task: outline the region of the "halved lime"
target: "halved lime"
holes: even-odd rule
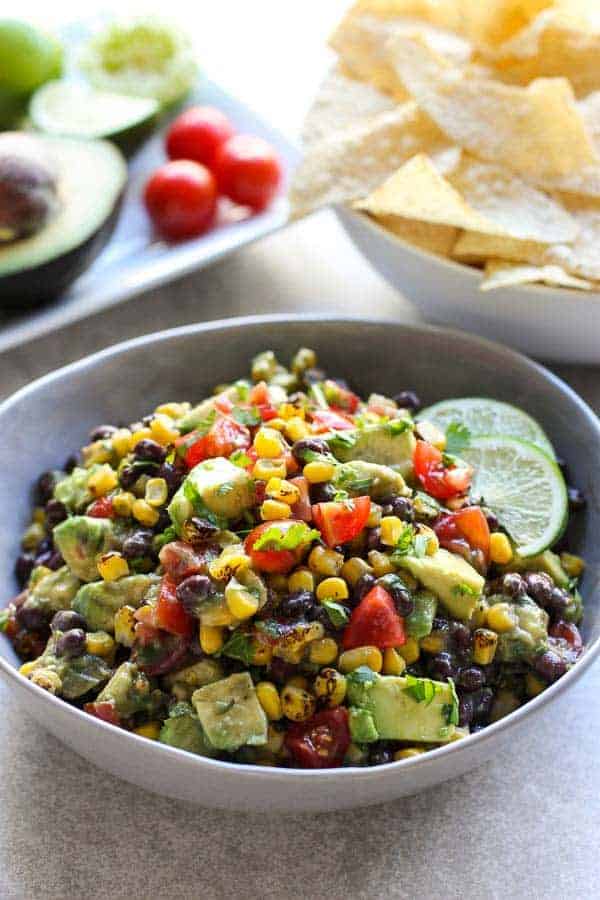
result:
[[[429,421],[446,431],[449,425],[455,422],[467,426],[473,437],[484,435],[503,435],[530,442],[536,445],[554,459],[555,453],[550,441],[541,427],[535,420],[521,409],[510,404],[483,397],[473,397],[444,400],[425,409],[419,413],[419,418]]]
[[[527,557],[537,555],[555,543],[563,532],[568,516],[568,498],[564,479],[556,462],[534,444],[506,436],[494,435],[473,438],[468,447],[461,451],[461,457],[474,467],[471,495],[483,498],[484,502],[496,515],[513,540],[520,556]]]

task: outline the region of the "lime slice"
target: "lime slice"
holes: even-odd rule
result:
[[[552,445],[539,424],[530,416],[522,410],[510,404],[482,397],[445,400],[431,406],[419,413],[419,417],[430,422],[445,431],[451,423],[459,423],[467,426],[473,437],[483,435],[504,435],[533,443],[554,459],[555,455]]]
[[[471,492],[474,497],[483,497],[484,502],[496,515],[515,543],[519,555],[526,557],[537,555],[555,543],[563,532],[568,516],[568,499],[564,479],[555,461],[533,444],[510,437],[496,435],[473,438],[468,447],[461,451],[461,457],[473,466],[474,472]]]

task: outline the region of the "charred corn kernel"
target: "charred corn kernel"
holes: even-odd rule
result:
[[[314,685],[314,690],[316,697],[330,707],[339,706],[345,699],[347,687],[347,682],[345,676],[334,668],[329,667],[321,669],[315,680]]]
[[[325,637],[320,640],[312,642],[309,649],[309,662],[322,666],[331,664],[337,659],[338,653],[338,645],[334,639]]]
[[[490,556],[491,562],[501,565],[506,565],[513,559],[513,551],[508,537],[503,532],[492,532],[490,536]]]
[[[253,468],[252,474],[255,479],[267,482],[273,478],[285,479],[287,472],[285,458],[281,457],[276,459],[258,459]]]
[[[479,665],[488,665],[493,661],[496,651],[498,640],[498,635],[493,631],[484,628],[480,628],[474,631],[473,640],[473,662]]]
[[[267,499],[262,504],[260,508],[260,514],[263,521],[269,521],[283,519],[291,517],[291,509],[288,504],[277,500]]]
[[[394,755],[394,761],[400,761],[406,759],[413,758],[422,754],[425,752],[423,748],[417,747],[408,747],[397,751]]]
[[[286,685],[290,685],[299,688],[303,690],[308,690],[309,686],[308,679],[304,676],[299,674],[291,677],[287,680]]]
[[[387,546],[393,547],[397,545],[402,534],[406,526],[398,516],[386,516],[381,519],[381,534],[380,538],[382,543]]]
[[[490,607],[487,612],[486,621],[488,628],[499,634],[509,632],[514,630],[518,623],[517,617],[510,604],[506,603],[499,603]]]
[[[142,440],[149,439],[153,439],[151,430],[147,427],[141,427],[143,428],[136,429],[131,435],[129,443],[129,447],[130,451],[133,451],[138,443]]]
[[[296,374],[300,374],[307,370],[305,369],[315,368],[317,364],[317,358],[316,353],[312,349],[303,347],[298,349],[292,361],[291,366],[292,371]]]
[[[287,420],[284,432],[287,438],[293,442],[300,440],[311,434],[310,427],[300,416],[296,416]]]
[[[420,653],[420,649],[418,641],[413,637],[407,637],[405,643],[401,646],[397,648],[397,652],[401,655],[407,665],[411,665],[419,659]]]
[[[175,440],[180,437],[180,432],[173,427],[173,421],[169,416],[158,414],[152,420],[150,424],[150,428],[153,440],[164,446],[174,443]]]
[[[297,486],[286,480],[279,477],[273,477],[267,482],[266,489],[266,493],[269,498],[283,502],[291,506],[298,502],[300,498],[300,492]]]
[[[108,463],[111,458],[111,454],[112,444],[104,440],[99,440],[82,448],[82,455],[85,467],[89,467],[95,464],[101,464]]]
[[[366,527],[370,528],[379,526],[382,520],[382,507],[377,504],[372,502],[371,504],[369,516],[366,523]]]
[[[298,409],[294,404],[286,402],[281,404],[278,408],[277,412],[279,417],[285,420],[289,420],[293,418],[299,418],[304,420],[305,416],[305,412],[304,409]]]
[[[283,747],[285,736],[285,732],[272,725],[269,724],[267,734],[267,742],[264,748],[275,755],[279,754]]]
[[[252,617],[257,611],[259,607],[259,599],[251,593],[238,582],[232,579],[225,589],[225,599],[229,610],[234,617],[239,620],[244,620]]]
[[[432,633],[420,639],[420,648],[427,653],[435,655],[442,652],[446,649],[446,642],[442,633]]]
[[[135,609],[128,605],[126,605],[117,610],[114,617],[114,633],[116,642],[126,647],[132,647],[134,642],[136,621],[134,615]]]
[[[425,421],[418,421],[416,428],[419,436],[425,441],[433,445],[439,450],[444,451],[446,448],[446,438],[445,433],[432,423]]]
[[[288,577],[287,584],[287,588],[289,592],[304,591],[314,591],[315,585],[315,581],[313,573],[307,568],[304,567],[297,569]]]
[[[162,478],[151,478],[146,482],[145,489],[145,500],[151,507],[159,507],[165,504],[168,497],[168,489],[167,482]]]
[[[118,477],[116,472],[108,465],[102,465],[98,470],[89,476],[87,483],[88,488],[92,495],[97,498],[105,495],[118,486]]]
[[[129,566],[127,561],[119,552],[110,552],[101,556],[97,563],[98,571],[104,581],[111,582],[123,577],[129,574]]]
[[[373,569],[366,561],[359,557],[352,557],[345,562],[341,569],[340,574],[350,585],[354,586],[363,575],[373,573]]]
[[[258,700],[264,711],[267,717],[271,721],[278,721],[282,716],[282,705],[278,690],[272,682],[263,681],[256,684],[256,692]]]
[[[144,499],[136,499],[132,505],[132,514],[134,518],[142,524],[152,527],[157,523],[160,515],[158,510],[149,505]]]
[[[344,673],[348,673],[362,666],[367,666],[376,672],[380,672],[383,666],[383,658],[380,650],[374,646],[364,646],[345,651],[340,656],[338,662],[339,669]]]
[[[323,483],[329,481],[334,477],[336,470],[336,466],[331,462],[324,460],[316,460],[306,464],[303,469],[303,476],[312,484]]]
[[[86,633],[86,649],[88,653],[107,659],[111,659],[116,650],[116,643],[112,636],[103,631]]]
[[[46,516],[45,511],[42,507],[35,507],[33,511],[32,518],[32,522],[38,524],[44,525],[46,520]]]
[[[136,499],[132,493],[128,492],[119,492],[112,497],[112,503],[114,512],[119,516],[126,517],[131,515],[133,505]]]
[[[341,577],[329,577],[321,581],[317,587],[316,592],[317,599],[321,602],[327,600],[341,601],[349,598],[349,591],[346,582]]]
[[[237,573],[248,569],[250,565],[250,558],[246,555],[242,544],[234,544],[224,548],[218,557],[210,562],[208,568],[210,576],[218,581],[229,579]]]
[[[34,551],[39,543],[44,539],[46,535],[45,528],[39,523],[33,521],[28,527],[23,534],[21,541],[21,545],[24,550]]]
[[[403,657],[399,654],[395,648],[388,648],[384,651],[383,658],[383,670],[384,674],[397,676],[402,674],[406,667],[406,662]]]
[[[270,643],[260,637],[254,637],[251,642],[252,664],[256,666],[267,665],[271,662],[273,654],[273,649]]]
[[[30,681],[52,694],[55,695],[59,694],[62,689],[62,681],[58,674],[52,670],[47,668],[41,668],[32,672],[30,676]]]
[[[395,568],[386,554],[373,550],[368,553],[368,559],[373,572],[374,576],[378,578],[386,574],[389,574],[395,572]]]
[[[471,617],[470,622],[471,627],[475,629],[484,627],[486,623],[489,606],[487,602],[484,598],[480,598],[477,603]]]
[[[111,437],[112,446],[115,452],[120,458],[125,456],[130,452],[131,438],[131,430],[124,428],[122,429],[118,429]]]
[[[25,663],[21,665],[19,669],[19,673],[27,678],[35,669],[37,664],[37,660],[33,660]]]
[[[253,444],[256,451],[259,457],[265,459],[272,459],[280,457],[283,453],[284,449],[280,433],[276,430],[263,425],[256,433]]]
[[[155,415],[163,415],[168,417],[171,419],[177,419],[186,414],[186,403],[170,402],[159,405],[155,410]]]
[[[525,686],[527,694],[530,698],[536,696],[545,690],[547,684],[540,676],[533,672],[528,672],[525,679]]]
[[[339,574],[344,563],[344,559],[343,555],[334,551],[318,545],[313,548],[308,558],[308,564],[311,570],[315,573],[322,576],[334,576]]]
[[[220,651],[224,644],[224,628],[216,626],[209,626],[201,624],[199,630],[199,640],[202,651],[208,655],[214,654]]]
[[[289,683],[283,687],[281,694],[281,706],[283,714],[292,721],[304,721],[310,719],[315,712],[316,704],[314,696],[306,690]]]
[[[585,566],[584,560],[578,556],[564,551],[560,556],[561,563],[564,569],[570,577],[578,577],[583,573]]]
[[[148,722],[134,729],[135,734],[151,740],[158,740],[161,729],[161,723],[156,721]]]
[[[312,622],[309,626],[304,633],[304,637],[305,643],[312,641],[321,639],[325,633],[324,626],[319,622]]]

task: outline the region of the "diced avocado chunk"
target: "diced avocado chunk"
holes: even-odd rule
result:
[[[513,630],[499,634],[496,654],[496,658],[504,662],[515,662],[523,658],[527,659],[546,649],[548,636],[548,626],[549,618],[547,613],[528,597],[523,597],[510,605],[517,618],[518,623]],[[506,597],[498,595],[492,595],[488,599],[491,606],[498,602],[506,603]]]
[[[562,566],[560,558],[557,554],[550,550],[547,550],[537,556],[525,558],[519,557],[517,553],[513,557],[509,566],[505,567],[503,571],[543,572],[550,576],[558,587],[565,589],[569,587],[570,581],[569,576]]]
[[[347,696],[350,706],[363,711],[365,715],[360,722],[362,726],[374,735],[371,740],[383,739],[432,743],[442,743],[452,740],[455,728],[452,720],[457,721],[458,703],[453,685],[409,676],[381,676],[363,667],[350,674],[347,679]]]
[[[425,637],[431,633],[432,628],[437,609],[437,598],[432,594],[425,592],[418,592],[413,597],[414,606],[413,610],[405,619],[405,625],[408,636],[418,639]]]
[[[202,401],[177,420],[176,425],[180,432],[184,434],[209,424],[216,411],[216,402],[219,398],[232,400],[233,402],[241,400],[239,384],[243,383],[237,383],[228,387],[223,391]]]
[[[179,698],[189,699],[194,691],[203,686],[222,679],[223,675],[222,667],[216,660],[208,658],[199,661],[176,672],[170,673],[163,678],[163,685],[170,690]]]
[[[192,702],[205,733],[212,746],[220,750],[233,751],[244,745],[261,746],[267,743],[267,718],[258,700],[252,680],[248,672],[243,672],[198,689],[192,696]]]
[[[76,514],[84,511],[87,506],[94,499],[88,488],[89,477],[101,467],[98,463],[87,468],[75,467],[70,474],[62,477],[56,484],[54,488],[54,497],[65,505],[70,513]]]
[[[333,480],[334,486],[339,490],[346,490],[351,496],[368,495],[375,500],[380,500],[391,495],[409,495],[410,491],[400,473],[388,466],[361,460],[356,460],[339,466]]]
[[[41,578],[30,591],[24,605],[28,609],[39,609],[49,618],[58,611],[71,608],[72,602],[81,584],[80,580],[72,574],[66,565],[48,574]]]
[[[82,586],[73,600],[72,608],[83,616],[90,630],[103,630],[112,634],[114,630],[114,615],[120,607],[127,605],[139,608],[148,590],[160,580],[158,576],[150,574],[138,574],[125,577],[113,582],[97,581]]]
[[[53,534],[55,543],[72,573],[83,581],[90,582],[98,578],[97,560],[103,554],[114,548],[115,544],[115,538],[112,520],[105,518],[98,518],[87,516],[74,516],[68,518],[54,528]]]
[[[186,702],[179,702],[172,708],[168,717],[161,728],[159,738],[161,742],[177,748],[201,755],[210,757],[215,755],[216,751],[207,740],[201,724],[190,703]]]
[[[28,673],[29,679],[35,672],[39,675],[45,672],[50,672],[59,679],[57,694],[67,699],[76,699],[99,687],[110,679],[112,670],[101,657],[86,652],[77,657],[57,656],[56,651],[56,644],[61,636],[61,632],[55,632],[50,637],[43,654],[36,660],[33,667]]]
[[[352,706],[349,710],[349,727],[352,741],[359,743],[369,743],[378,740],[379,735],[372,715],[367,709]]]
[[[407,556],[399,558],[398,565],[407,569],[426,588],[435,594],[454,618],[465,620],[469,619],[484,588],[485,580],[474,568],[461,557],[441,548],[432,555],[426,555],[421,557]]]
[[[223,457],[204,460],[192,469],[170,503],[168,511],[174,526],[179,534],[185,521],[194,515],[211,514],[230,520],[239,519],[245,510],[250,508],[254,501],[253,481],[245,470],[233,464]]]
[[[96,702],[112,702],[120,718],[128,718],[138,712],[154,712],[161,704],[164,699],[162,692],[157,690],[152,680],[131,661],[126,661],[117,668],[109,681],[98,696]]]
[[[328,443],[333,454],[341,463],[356,460],[396,467],[405,480],[413,475],[413,457],[416,444],[416,439],[411,427],[398,432],[391,423],[378,425],[370,425],[352,432],[344,432],[344,438],[341,442],[334,434],[325,435],[325,439]]]

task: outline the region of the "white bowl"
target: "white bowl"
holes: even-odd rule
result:
[[[339,220],[354,243],[377,271],[419,309],[428,321],[460,328],[505,343],[533,356],[549,361],[590,364],[600,364],[600,293],[535,285],[514,286],[486,292],[478,290],[483,278],[481,270],[445,259],[410,245],[367,217],[340,205],[336,210]]]

